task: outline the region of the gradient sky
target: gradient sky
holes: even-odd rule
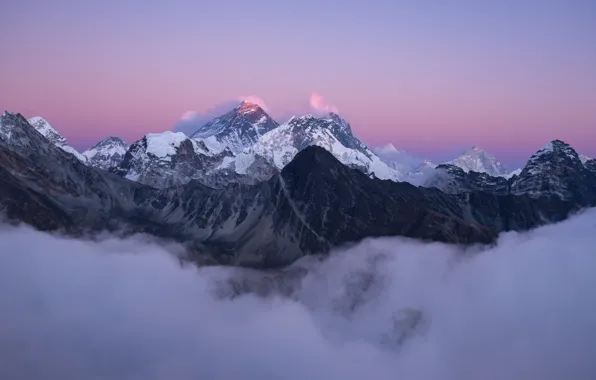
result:
[[[204,113],[247,95],[262,98],[273,117],[282,120],[290,115],[311,112],[310,97],[315,91],[352,123],[355,134],[372,147],[389,142],[412,153],[438,160],[449,158],[475,143],[485,148],[506,163],[518,164],[555,137],[572,144],[579,152],[596,157],[596,1],[575,0],[512,1],[456,0],[366,1],[304,0],[202,1],[101,0],[3,0],[0,16],[0,108],[30,116],[42,115],[78,148],[83,148],[108,135],[118,135],[131,142],[146,133],[170,129],[188,110]]]

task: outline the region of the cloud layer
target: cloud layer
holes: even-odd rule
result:
[[[201,268],[181,264],[172,253],[180,252],[177,246],[164,247],[140,238],[91,242],[54,237],[25,228],[0,227],[0,378],[13,379],[113,378],[122,379],[460,379],[592,379],[596,377],[596,305],[593,301],[596,284],[596,208],[565,222],[523,234],[504,234],[495,248],[479,252],[440,244],[425,244],[403,239],[370,239],[348,249],[336,251],[328,259],[306,258],[286,270],[267,274],[235,268]]]

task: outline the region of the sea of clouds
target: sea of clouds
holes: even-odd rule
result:
[[[226,379],[439,379],[443,380],[540,379],[596,379],[596,209],[591,209],[565,222],[521,234],[503,234],[496,247],[468,250],[442,244],[426,244],[399,238],[371,239],[331,254],[328,258],[305,258],[286,270],[264,273],[246,269],[211,267],[199,269],[179,259],[182,249],[175,245],[162,245],[141,237],[127,239],[107,238],[96,241],[73,240],[37,232],[25,227],[0,227],[0,379]]]

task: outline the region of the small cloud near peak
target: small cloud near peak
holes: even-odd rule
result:
[[[310,98],[310,105],[313,110],[318,113],[327,113],[331,112],[336,113],[338,112],[338,108],[336,106],[326,103],[325,98],[321,95],[313,91]]]
[[[192,120],[198,117],[199,115],[200,114],[196,111],[187,111],[181,116],[181,120]]]

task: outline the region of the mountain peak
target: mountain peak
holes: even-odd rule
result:
[[[198,128],[190,137],[195,140],[203,140],[215,150],[228,148],[234,153],[238,153],[255,144],[259,137],[280,125],[268,115],[258,104],[247,101],[243,101],[242,103],[232,110],[214,119]]]
[[[96,144],[91,148],[81,154],[87,159],[87,163],[91,166],[100,168],[107,171],[110,168],[118,165],[123,159],[129,147],[124,141],[117,137],[110,136]]]
[[[305,177],[311,173],[315,172],[329,174],[335,176],[342,172],[349,172],[352,170],[340,162],[334,155],[324,148],[316,145],[310,145],[298,152],[294,157],[282,170],[282,176],[291,178],[298,179],[304,175]]]
[[[260,110],[264,112],[261,107],[257,104],[249,101],[243,101],[234,109],[237,111],[243,113],[248,113],[255,112]]]
[[[36,116],[27,120],[30,125],[34,127],[34,128],[51,142],[58,146],[63,146],[67,145],[67,140],[55,129],[51,126],[47,120],[40,116]]]
[[[93,149],[108,145],[113,145],[126,146],[129,144],[126,144],[123,140],[118,137],[112,136],[108,136],[108,137],[100,141],[94,145],[91,149]]]
[[[475,145],[455,159],[445,163],[459,167],[466,173],[471,171],[485,173],[495,177],[507,175],[509,173],[503,165],[493,156],[481,148],[477,145]]]
[[[401,152],[391,143],[388,143],[374,150],[378,154],[396,154]]]
[[[581,162],[580,158],[576,151],[568,144],[561,140],[556,139],[549,142],[545,145],[545,147],[535,153],[530,159],[530,161],[540,160],[539,159],[544,156],[559,155],[564,154],[569,158],[573,160],[578,160]]]

